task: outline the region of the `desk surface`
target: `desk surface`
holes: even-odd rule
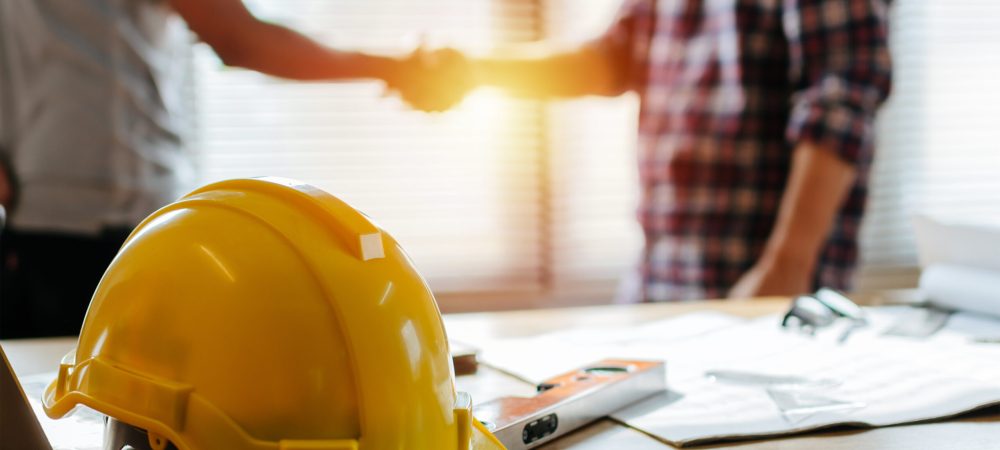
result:
[[[710,309],[748,317],[778,312],[787,306],[787,301],[771,299],[755,301],[588,307],[584,308],[449,315],[445,318],[450,335],[465,338],[527,336],[563,328],[586,326],[593,324],[610,325],[638,324],[698,310]],[[994,408],[947,422],[903,426],[866,430],[840,428],[832,431],[778,439],[724,444],[696,448],[730,448],[743,450],[834,449],[997,449],[1000,441],[1000,408]],[[603,420],[542,448],[546,449],[663,449],[672,447],[631,428],[610,420]],[[20,341],[3,341],[4,348],[19,377],[55,370],[60,359],[75,343],[70,339],[39,339]],[[484,366],[476,375],[458,377],[458,389],[471,393],[477,404],[502,395],[533,395],[534,386]]]

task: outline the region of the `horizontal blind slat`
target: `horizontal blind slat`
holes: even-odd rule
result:
[[[975,219],[1000,215],[1000,121],[1000,27],[996,27],[996,18],[1000,16],[1000,3],[989,0],[959,0],[947,2],[924,2],[920,0],[900,0],[893,3],[890,36],[894,67],[893,94],[880,113],[877,128],[877,147],[868,212],[862,231],[862,281],[882,288],[889,283],[913,279],[895,275],[917,266],[916,244],[912,228],[912,217],[921,212],[951,219]]]
[[[435,290],[509,288],[536,289],[540,262],[536,245],[540,226],[538,170],[534,153],[539,147],[538,112],[530,104],[489,93],[472,95],[454,112],[432,115],[413,112],[396,98],[385,98],[382,83],[295,83],[226,67],[204,46],[195,55],[201,182],[241,176],[275,175],[297,178],[332,192],[372,216],[400,242]],[[429,42],[457,45],[466,50],[481,52],[497,45],[500,40],[521,39],[535,32],[533,1],[495,0],[364,0],[254,0],[246,2],[258,17],[289,25],[319,40],[340,48],[399,54],[415,47],[421,30],[429,30]]]

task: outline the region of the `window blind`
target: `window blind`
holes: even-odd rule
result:
[[[635,97],[590,98],[544,104],[514,101],[490,90],[476,93],[455,111],[435,116],[410,111],[395,98],[384,98],[378,83],[291,83],[225,67],[204,47],[195,52],[201,182],[237,176],[276,175],[298,178],[335,193],[377,219],[408,250],[437,293],[497,292],[498,306],[517,304],[515,297],[564,298],[568,303],[608,300],[620,276],[634,265],[642,240],[635,219]],[[916,256],[910,217],[919,212],[960,219],[1000,214],[1000,126],[1000,29],[992,25],[1000,4],[987,0],[960,0],[945,3],[897,0],[893,5],[890,35],[895,67],[894,91],[877,120],[877,148],[868,213],[862,232],[861,289],[904,286],[914,280]],[[389,52],[411,49],[424,29],[431,44],[450,44],[475,53],[486,53],[496,45],[545,37],[569,45],[595,36],[605,28],[620,5],[620,0],[431,0],[412,2],[401,0],[256,0],[249,3],[259,16],[290,25],[337,47]]]
[[[583,285],[586,292],[574,292],[579,296],[600,296],[611,298],[621,276],[628,274],[637,263],[643,239],[634,213],[639,198],[636,164],[637,112],[638,102],[635,96],[628,95],[616,98],[596,97],[550,103],[548,110],[548,144],[553,168],[551,213],[553,218],[552,240],[553,282],[557,289],[572,290],[574,286]],[[555,46],[574,46],[598,37],[606,30],[621,6],[621,0],[590,0],[584,5],[574,0],[545,0],[546,36]]]
[[[866,219],[862,229],[862,266],[859,289],[912,286],[916,281],[917,259],[912,219],[915,214],[925,214],[947,220],[978,221],[1000,216],[1000,26],[1000,3],[992,0],[957,0],[946,2],[930,2],[919,0],[895,0],[891,12],[890,43],[894,66],[893,92],[880,113],[877,125],[876,160],[873,167],[871,192]]]
[[[490,93],[475,94],[453,112],[431,115],[411,111],[398,100],[385,97],[380,83],[297,83],[278,80],[247,71],[224,67],[208,48],[199,48],[195,57],[201,182],[234,177],[269,175],[299,179],[329,191],[370,215],[400,242],[436,291],[539,290],[542,267],[541,194],[538,153],[541,135],[538,107]],[[430,43],[451,45],[478,53],[502,42],[533,39],[537,32],[537,11],[532,1],[466,0],[258,0],[247,3],[258,17],[286,24],[333,46],[396,53],[412,49],[425,29]]]

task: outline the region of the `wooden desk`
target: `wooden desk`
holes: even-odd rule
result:
[[[782,311],[788,305],[785,299],[754,300],[756,301],[588,307],[584,308],[449,315],[445,317],[450,337],[472,341],[476,338],[528,336],[558,329],[573,327],[639,324],[693,311],[709,309],[750,317]],[[716,448],[747,450],[832,449],[889,449],[893,450],[946,449],[997,450],[1000,446],[1000,408],[995,408],[947,422],[893,427],[869,430],[841,429],[795,437],[697,447],[701,449]],[[610,420],[604,420],[542,448],[547,449],[601,449],[663,449],[672,447],[631,428]],[[41,339],[20,341],[4,341],[3,345],[19,377],[56,370],[59,359],[75,344],[72,339]],[[534,386],[484,366],[477,375],[458,377],[458,389],[471,393],[476,403],[507,395],[533,395]]]

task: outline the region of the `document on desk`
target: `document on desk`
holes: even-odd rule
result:
[[[83,406],[77,407],[71,415],[59,421],[50,419],[44,414],[40,401],[47,386],[58,375],[54,372],[20,378],[20,381],[31,406],[54,450],[103,450],[104,416],[95,411]]]
[[[963,314],[954,315],[951,325],[924,340],[882,335],[904,311],[901,307],[871,309],[872,326],[854,333],[846,343],[838,344],[839,330],[829,330],[812,337],[778,327],[778,317],[747,320],[716,314],[696,314],[627,328],[565,331],[521,339],[474,343],[481,349],[483,362],[536,382],[549,376],[606,357],[666,360],[669,393],[617,412],[613,417],[671,444],[683,446],[715,441],[789,434],[841,424],[884,426],[947,417],[1000,402],[1000,345],[976,343],[975,336],[1000,334],[1000,322]]]

